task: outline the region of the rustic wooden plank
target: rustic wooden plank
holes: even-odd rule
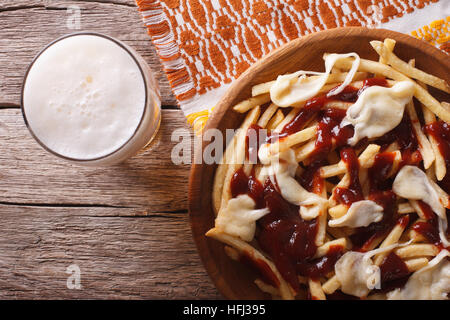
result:
[[[161,85],[164,105],[176,104],[153,47],[140,20],[133,0],[62,1],[44,0],[1,0],[0,7],[0,227],[2,235],[0,239],[0,299],[17,298],[121,298],[221,298],[204,271],[192,240],[187,214],[187,195],[188,165],[176,166],[170,161],[170,152],[175,143],[170,140],[171,132],[177,128],[188,128],[180,110],[164,110],[160,133],[149,149],[123,164],[110,168],[84,168],[62,161],[46,153],[29,135],[18,108],[22,77],[33,56],[47,43],[61,35],[71,32],[66,25],[68,14],[65,8],[74,4],[81,8],[81,30],[91,30],[108,34],[122,40],[136,49],[148,61]],[[81,290],[68,290],[66,268],[74,262],[81,268]]]
[[[84,167],[69,163],[48,153],[36,143],[29,133],[24,123],[20,109],[0,109],[0,202],[35,204],[41,203],[50,204],[66,204],[105,205],[142,208],[157,212],[187,210],[187,189],[189,169],[189,165],[174,165],[170,156],[173,147],[177,142],[171,142],[171,134],[177,128],[183,128],[188,129],[185,118],[180,110],[163,110],[161,127],[155,140],[147,150],[123,163],[112,167],[100,168]],[[191,147],[187,142],[186,149]]]
[[[0,12],[11,11],[19,10],[32,7],[37,8],[41,7],[51,10],[59,9],[59,8],[67,6],[67,3],[71,2],[73,3],[75,1],[60,0],[54,1],[56,0],[2,0],[0,7]],[[78,0],[78,2],[85,2],[107,4],[112,5],[127,6],[136,8],[137,6],[135,0]]]
[[[9,103],[18,104],[20,99],[20,89],[25,71],[32,59],[46,44],[62,35],[76,31],[90,30],[107,34],[123,41],[134,48],[148,62],[160,84],[163,105],[173,105],[177,104],[161,66],[160,62],[136,8],[132,0],[88,1],[39,1],[35,0],[29,1],[2,0],[0,4],[0,65],[2,69],[0,73],[0,104]],[[81,8],[80,30],[72,30],[67,27],[67,20],[70,16],[66,9],[73,4]]]
[[[19,298],[23,299],[98,298],[121,299],[190,298],[220,298],[219,294],[212,284],[202,266],[191,237],[187,213],[159,213],[139,218],[116,217],[125,211],[132,216],[139,213],[132,209],[104,208],[61,208],[4,206],[0,205],[0,228],[2,235],[0,239],[0,299]],[[67,278],[66,269],[71,264],[77,264],[81,272],[81,289],[68,289],[66,285]]]

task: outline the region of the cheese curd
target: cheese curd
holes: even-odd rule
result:
[[[439,234],[441,241],[446,247],[450,246],[450,240],[449,242],[446,235],[447,225],[447,221],[446,210],[440,201],[439,196],[431,181],[430,181],[425,173],[417,167],[408,165],[402,168],[397,175],[393,183],[393,191],[399,196],[413,200],[421,200],[430,206],[434,213],[436,213],[439,219],[438,223],[439,225]]]
[[[414,91],[414,85],[409,81],[398,82],[390,88],[375,86],[370,87],[364,90],[353,105],[347,110],[346,115],[341,124],[341,128],[350,124],[354,126],[354,136],[348,140],[348,143],[353,146],[363,138],[375,138],[383,135],[396,127],[401,122],[406,104],[411,101]]]
[[[410,241],[402,244],[397,243],[386,247],[372,250],[365,253],[352,251],[346,253],[335,263],[335,273],[337,278],[341,285],[341,289],[344,293],[358,297],[366,297],[369,292],[373,289],[381,289],[381,271],[379,267],[373,263],[371,257],[381,253],[389,252],[395,248],[409,245],[412,242]]]
[[[346,214],[339,218],[335,219],[329,221],[328,225],[331,227],[342,227],[344,226],[356,228],[357,227],[364,227],[369,225],[372,223],[381,221],[383,217],[383,207],[370,200],[363,200],[352,203]]]
[[[395,289],[387,294],[387,299],[392,300],[447,300],[450,292],[450,262],[448,258],[450,254],[448,250],[442,250],[436,257],[429,262],[427,266],[417,271],[411,275],[406,284],[402,289]]]
[[[436,191],[433,187],[426,174],[416,166],[406,165],[398,173],[393,183],[392,191],[399,196],[407,199],[416,200],[420,200],[428,204],[437,215],[442,218],[445,218],[445,209],[440,202],[439,197]]]
[[[270,90],[270,96],[272,101],[277,105],[281,107],[287,107],[299,104],[317,95],[322,88],[326,83],[330,73],[335,63],[340,59],[351,57],[355,58],[351,69],[343,82],[340,86],[329,92],[329,95],[339,94],[352,80],[359,66],[360,58],[356,53],[349,53],[345,54],[330,54],[325,57],[325,72],[321,73],[301,70],[292,74],[283,75],[279,76]],[[316,75],[319,77],[310,78],[306,77],[307,74]]]
[[[262,174],[269,177],[273,183],[277,185],[283,198],[293,204],[300,206],[300,215],[305,220],[310,220],[316,218],[326,208],[328,201],[313,193],[309,192],[302,187],[294,177],[298,166],[295,156],[295,152],[290,148],[280,153],[265,159],[266,163],[271,163],[263,168]]]
[[[354,251],[349,251],[342,256],[335,264],[335,273],[337,278],[341,285],[341,292],[358,297],[365,297],[369,292],[372,289],[380,282],[380,270],[378,266],[374,265],[367,253],[356,252]]]
[[[220,210],[214,224],[226,233],[230,235],[236,236],[247,242],[251,241],[254,237],[256,226],[256,221],[270,212],[268,208],[259,209],[255,209],[255,201],[247,195],[240,195],[237,197],[229,200],[225,208]]]

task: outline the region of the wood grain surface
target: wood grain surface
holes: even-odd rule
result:
[[[171,133],[178,128],[188,129],[183,114],[178,108],[158,59],[142,24],[133,0],[65,1],[47,0],[1,0],[0,5],[0,298],[12,299],[21,298],[33,299],[96,298],[142,299],[217,298],[221,297],[205,272],[193,243],[187,215],[187,182],[190,166],[172,164],[169,153],[176,142],[171,142]],[[120,39],[137,50],[151,66],[160,84],[163,107],[161,130],[150,148],[120,165],[109,168],[84,168],[64,162],[46,153],[31,137],[24,124],[19,107],[21,83],[26,67],[45,44],[64,34],[84,30],[101,32]],[[81,289],[68,289],[66,267],[77,263],[81,272]],[[71,13],[66,10],[75,6],[80,9],[81,30],[68,29],[66,22]]]

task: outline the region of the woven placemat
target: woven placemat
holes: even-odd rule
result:
[[[254,62],[272,50],[291,40],[313,32],[331,28],[346,26],[364,26],[384,28],[406,33],[429,42],[450,54],[450,0],[442,0],[295,0],[136,0],[144,23],[160,57],[173,91],[189,123],[193,125],[195,132],[201,131],[211,111],[231,83]]]

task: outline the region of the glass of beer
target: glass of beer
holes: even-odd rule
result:
[[[30,132],[37,142],[46,150],[59,157],[81,165],[102,166],[117,164],[136,154],[151,142],[159,128],[161,117],[159,89],[148,65],[136,51],[118,40],[102,34],[87,32],[68,34],[47,45],[34,59],[25,74],[22,90],[21,104],[23,117]]]

